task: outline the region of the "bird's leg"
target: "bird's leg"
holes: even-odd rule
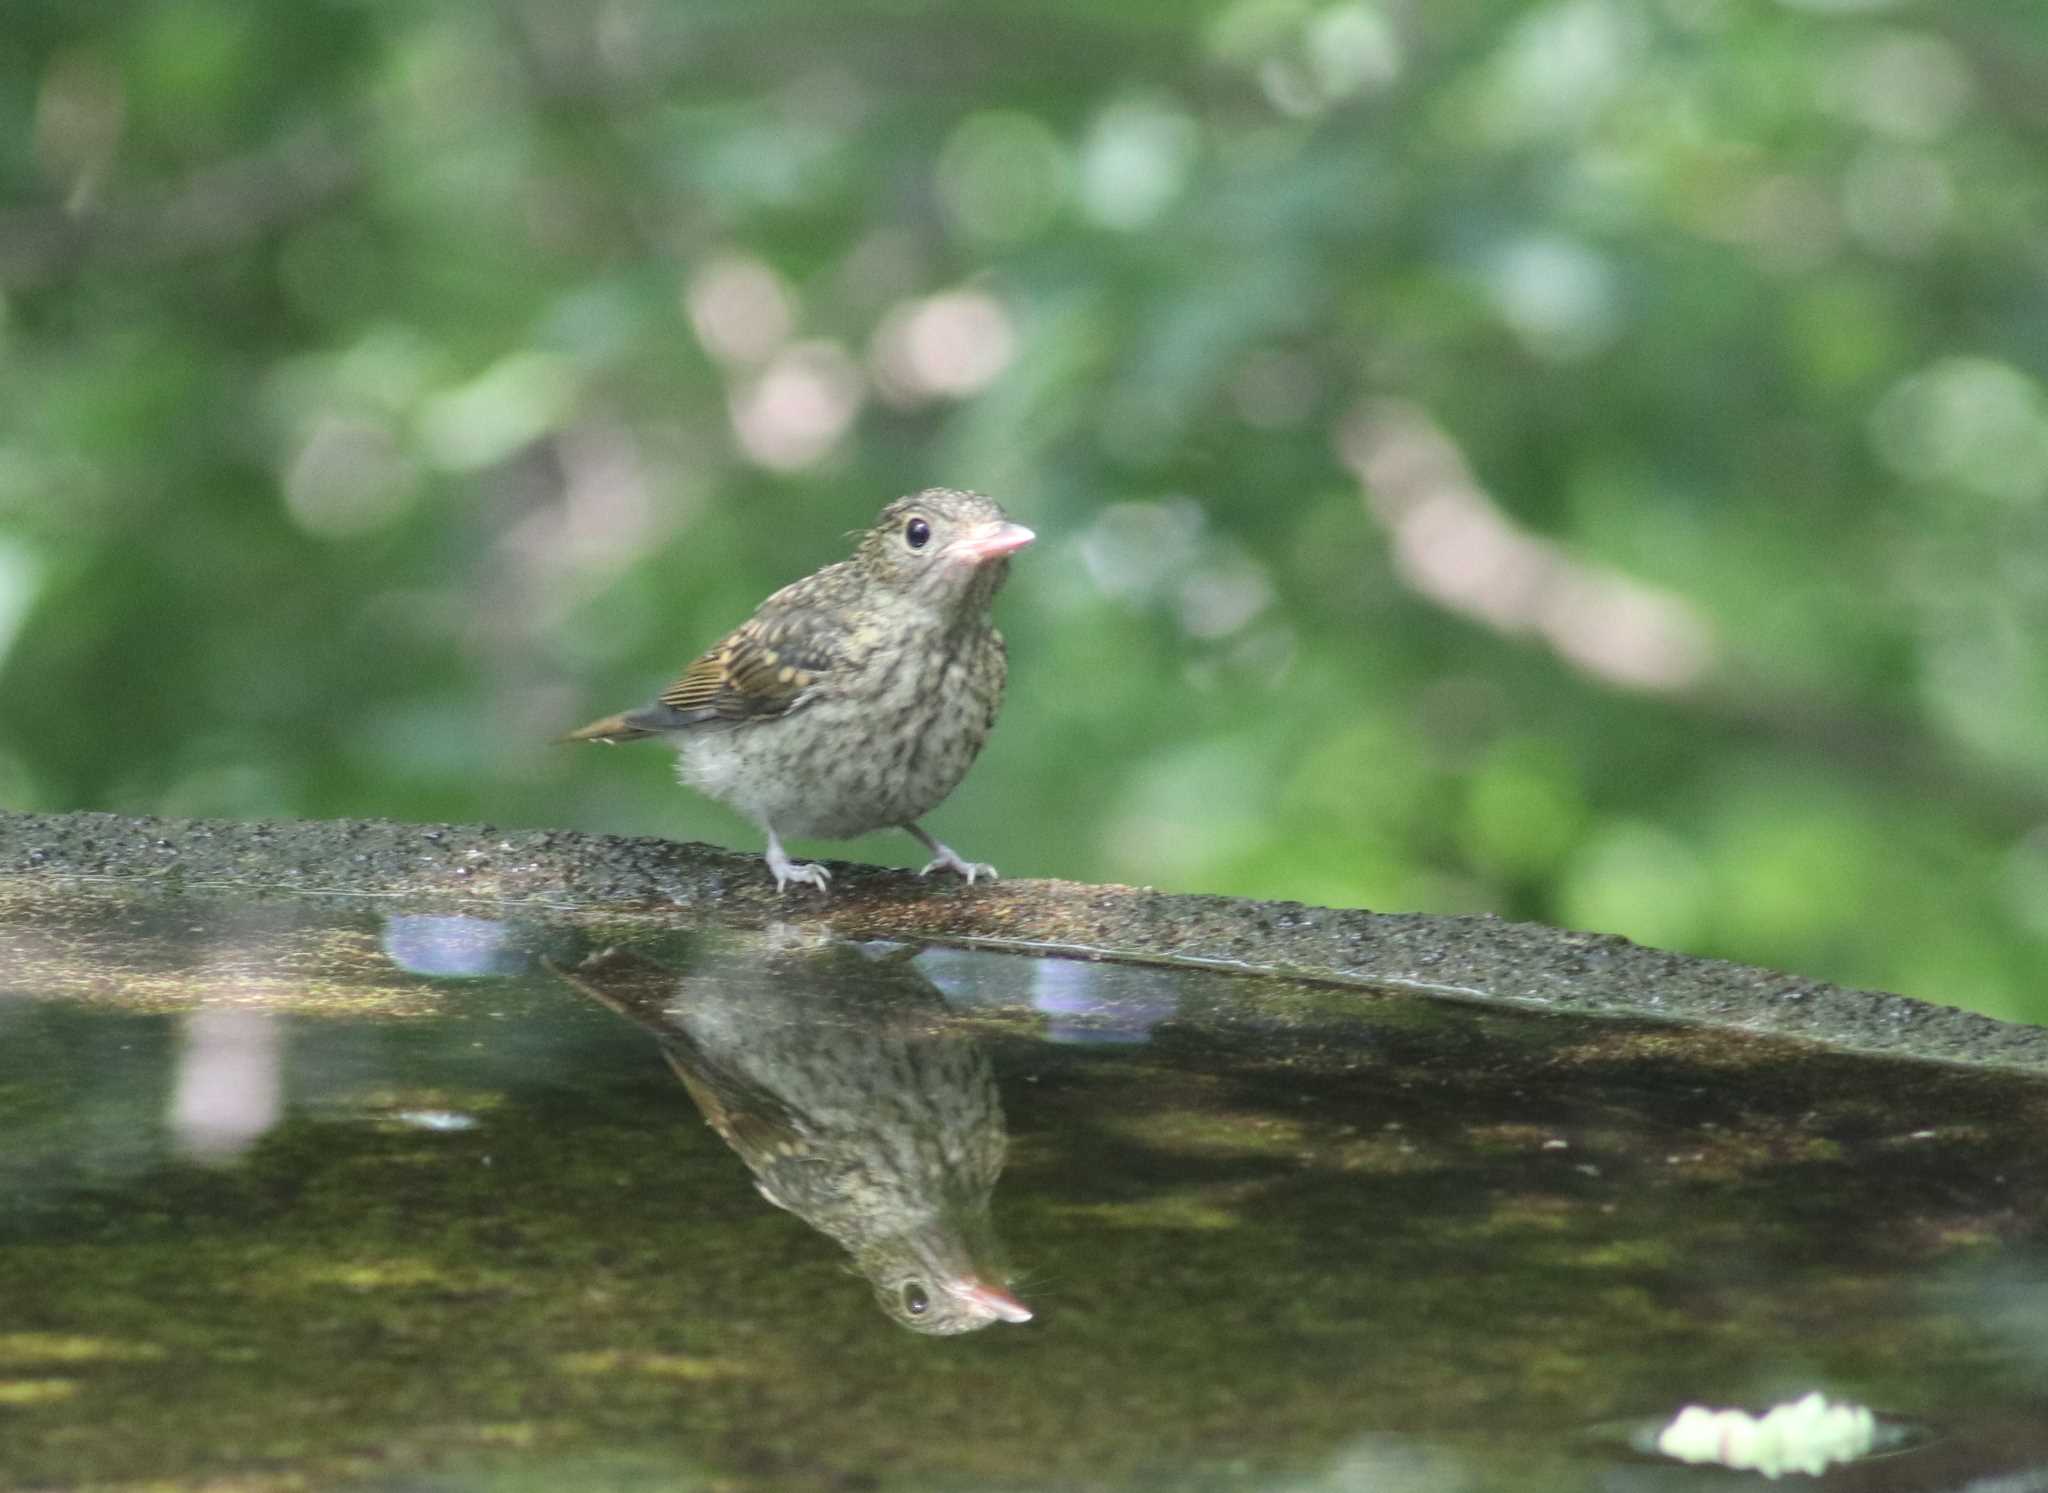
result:
[[[999,879],[996,868],[989,864],[966,861],[949,847],[938,841],[916,824],[912,823],[902,826],[936,857],[919,874],[925,876],[938,869],[949,869],[959,874],[971,885],[981,876],[993,881]]]
[[[783,891],[790,882],[811,884],[821,891],[829,891],[830,872],[820,864],[793,861],[787,854],[774,830],[770,827],[767,831],[766,861],[776,881],[778,892]]]

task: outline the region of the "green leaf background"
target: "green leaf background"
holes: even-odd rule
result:
[[[1761,0],[932,4],[909,0],[452,4],[349,0],[10,0],[0,53],[0,805],[210,815],[381,815],[703,837],[752,848],[750,828],[673,787],[665,754],[552,748],[557,731],[641,699],[770,589],[829,560],[889,496],[933,482],[984,488],[1042,534],[1003,598],[1013,694],[988,753],[933,828],[1006,872],[1558,922],[2048,1020],[2048,10],[2018,1]],[[918,848],[898,835],[850,853],[907,864]]]

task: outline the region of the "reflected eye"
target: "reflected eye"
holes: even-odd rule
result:
[[[929,1298],[925,1290],[917,1283],[909,1283],[902,1290],[902,1301],[905,1311],[912,1316],[921,1316],[929,1309]]]
[[[931,529],[929,524],[923,517],[912,517],[906,524],[903,532],[906,543],[912,550],[921,550],[931,539]]]

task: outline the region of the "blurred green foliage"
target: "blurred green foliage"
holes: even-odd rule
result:
[[[833,558],[887,497],[932,482],[984,488],[1042,534],[1004,596],[1013,695],[986,757],[933,827],[1008,872],[1557,921],[2048,1020],[2048,562],[2048,11],[2032,0],[1757,0],[936,4],[907,0],[442,4],[363,0],[8,0],[0,88],[0,804],[224,815],[389,815],[701,836],[753,848],[753,830],[673,787],[664,752],[552,748],[555,732],[643,698],[774,586]],[[908,863],[918,847],[896,835],[853,852]]]

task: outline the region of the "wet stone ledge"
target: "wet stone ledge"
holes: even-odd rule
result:
[[[663,923],[750,928],[795,921],[848,937],[931,941],[1125,960],[1182,962],[1586,1014],[1671,1020],[1797,1038],[1847,1050],[2048,1073],[2048,1029],[2017,1025],[1899,995],[1845,988],[1805,977],[1641,947],[1623,938],[1485,918],[1387,914],[1049,880],[1013,880],[967,887],[952,879],[835,861],[829,897],[799,887],[778,895],[758,855],[660,839],[373,820],[250,822],[0,812],[0,903],[55,894],[80,879],[212,892],[399,899],[425,906],[486,904]]]

